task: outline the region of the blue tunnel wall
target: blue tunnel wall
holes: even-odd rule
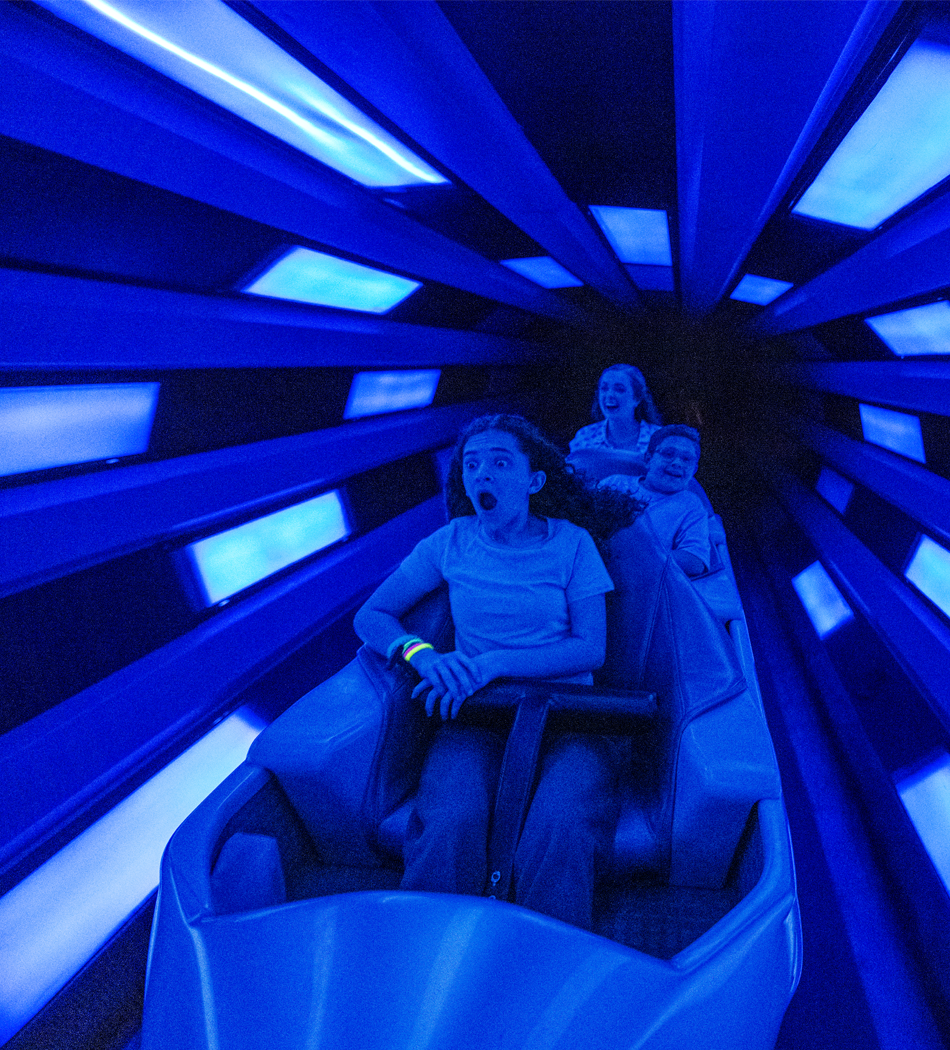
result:
[[[325,71],[453,178],[446,190],[369,191],[70,26],[39,5],[5,3],[0,10],[1,301],[4,388],[159,384],[150,441],[143,451],[7,476],[0,494],[0,894],[7,894],[237,709],[266,721],[354,653],[350,617],[365,596],[444,515],[439,492],[445,452],[464,423],[482,412],[519,411],[540,421],[563,444],[589,417],[589,395],[600,366],[636,354],[666,415],[704,427],[703,481],[724,516],[749,588],[762,591],[763,643],[778,626],[785,633],[859,816],[869,855],[927,1001],[946,1017],[950,918],[946,890],[901,801],[898,786],[935,766],[950,749],[950,619],[906,574],[923,538],[950,549],[950,355],[898,360],[869,333],[864,315],[942,299],[950,285],[950,197],[944,185],[873,236],[841,234],[786,272],[795,289],[760,310],[727,299],[743,268],[774,269],[783,233],[774,217],[789,201],[861,77],[927,4],[676,4],[652,27],[657,77],[676,112],[672,167],[606,203],[671,209],[676,282],[618,260],[532,131],[531,116],[487,80],[475,18],[460,5],[350,3],[242,5],[280,40],[290,37]],[[187,550],[191,543],[329,491],[340,492],[351,530],[347,538],[219,604],[203,603]],[[147,900],[63,992],[9,1022],[22,1045],[120,1045],[132,1032],[148,922]],[[326,251],[422,281],[422,290],[385,316],[250,297],[239,289],[288,244]],[[438,369],[441,377],[431,404],[352,420],[344,414],[356,373]],[[819,561],[852,615],[821,638],[805,614],[792,581]],[[923,459],[866,438],[860,405],[889,409],[919,419]],[[561,260],[586,287],[554,293],[498,264],[504,258],[546,254]],[[788,87],[750,93],[762,79]]]

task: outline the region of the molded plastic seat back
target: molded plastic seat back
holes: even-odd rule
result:
[[[598,679],[608,687],[646,690],[656,693],[658,710],[650,738],[639,743],[647,751],[637,769],[629,803],[622,814],[616,841],[615,874],[646,869],[679,885],[722,886],[751,807],[760,798],[780,798],[780,787],[774,754],[761,709],[746,685],[734,646],[721,622],[658,540],[647,518],[643,516],[613,538],[608,567],[617,589],[608,602],[608,659]]]
[[[290,707],[257,738],[249,751],[248,761],[272,771],[303,822],[325,864],[378,865],[377,833],[380,823],[396,809],[416,787],[431,727],[421,705],[410,698],[414,677],[402,667],[388,668],[385,660],[364,646],[350,663]],[[452,629],[445,588],[428,596],[404,617],[408,629],[432,640],[438,648],[451,647]]]

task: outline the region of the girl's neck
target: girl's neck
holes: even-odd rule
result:
[[[614,446],[622,448],[634,446],[638,441],[640,429],[640,422],[634,418],[622,420],[615,417],[607,420],[607,435],[609,440]]]
[[[479,517],[479,526],[486,538],[492,543],[499,546],[522,547],[533,546],[547,535],[547,525],[545,521],[528,513],[515,518],[506,523],[490,524],[483,518]]]

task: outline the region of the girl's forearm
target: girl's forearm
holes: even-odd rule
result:
[[[379,654],[385,656],[393,642],[407,633],[401,622],[394,616],[381,610],[364,606],[357,612],[353,622],[354,630],[364,643]]]
[[[508,649],[491,651],[476,658],[489,678],[508,677],[535,677],[540,678],[567,677],[592,671],[602,666],[605,658],[605,646],[586,639],[572,637],[549,645],[523,649]]]

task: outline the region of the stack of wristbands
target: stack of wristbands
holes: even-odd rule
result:
[[[396,658],[397,652],[401,652],[401,657],[406,663],[410,663],[413,656],[424,649],[435,649],[431,644],[416,636],[405,635],[398,638],[391,643],[387,651],[387,658],[392,663]]]

